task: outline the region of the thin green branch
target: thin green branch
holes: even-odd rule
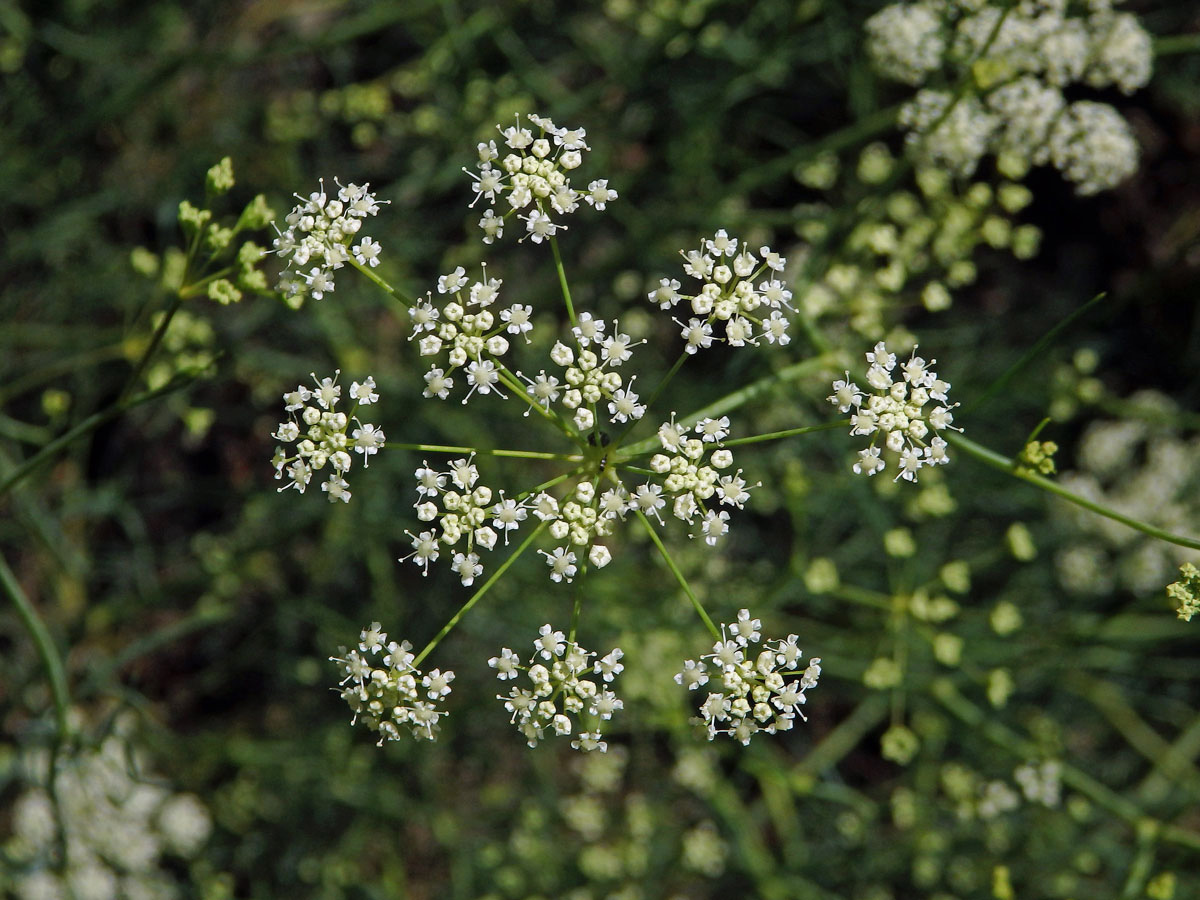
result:
[[[1153,44],[1154,55],[1158,57],[1188,53],[1200,52],[1200,33],[1190,33],[1185,34],[1154,37]]]
[[[28,599],[4,557],[0,555],[0,586],[15,608],[19,619],[32,639],[47,674],[54,703],[58,740],[63,742],[69,731],[69,715],[70,701],[64,664],[61,656],[48,629]]]
[[[470,610],[494,585],[508,569],[529,547],[548,524],[542,521],[525,539],[509,557],[500,565],[477,591],[472,595],[446,624],[420,652],[413,661],[412,665],[417,668],[427,656]]]
[[[384,445],[384,449],[395,449],[434,453],[465,454],[511,458],[520,458],[574,462],[580,462],[585,458],[578,454],[562,454],[534,451],[480,448],[461,446],[389,442]]]
[[[552,234],[549,239],[562,292],[570,322],[573,327],[577,325],[577,321],[561,256],[556,237]]]
[[[47,444],[21,464],[0,483],[0,497],[4,496],[18,483],[81,436],[95,430],[110,421],[118,417],[128,410],[179,389],[192,381],[192,375],[182,379],[178,376],[166,384],[149,392],[113,405],[90,416],[53,441]]]
[[[799,427],[776,432],[756,435],[722,441],[722,446],[729,447],[781,439],[806,434],[826,431],[841,427],[846,424],[844,420],[838,420],[817,425]]]
[[[826,357],[814,357],[790,365],[776,372],[758,379],[750,384],[721,398],[680,420],[680,426],[689,427],[707,416],[715,418],[732,411],[761,396],[775,386],[797,380],[813,373],[828,365]],[[625,447],[616,454],[616,462],[622,462],[647,453],[657,452],[661,446],[656,435]]]
[[[498,364],[496,370],[500,378],[510,390],[528,404],[529,408],[557,427],[564,435],[574,443],[585,446],[583,439],[554,411],[545,407],[530,395],[514,374],[503,365]]]
[[[952,431],[947,430],[941,433],[950,445],[961,450],[972,458],[1090,511],[1128,526],[1151,537],[1192,549],[1200,550],[1200,540],[1171,533],[1145,522],[1125,515],[1112,508],[1088,499],[1072,492],[1044,476],[1018,468],[1016,462]]]
[[[360,264],[351,256],[348,260],[349,264],[371,281],[407,307],[412,305],[416,302],[405,293],[392,285],[375,273],[371,267]]]
[[[1049,330],[1007,370],[998,378],[981,394],[976,397],[962,409],[963,415],[970,412],[982,405],[1005,388],[1009,383],[1047,348],[1066,329],[1106,298],[1106,293],[1101,293],[1075,310]]]
[[[183,301],[183,296],[181,291],[173,297],[158,325],[152,335],[151,339],[125,384],[115,404],[119,407],[139,381],[154,354],[161,343],[170,324]]]
[[[721,640],[722,636],[720,631],[709,616],[691,588],[686,579],[663,544],[652,524],[640,509],[635,509],[635,513],[646,529],[650,538],[657,548],[661,556],[692,604],[695,610],[710,632],[717,641]]]

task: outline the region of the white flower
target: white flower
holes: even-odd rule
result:
[[[682,670],[674,676],[676,683],[695,689],[710,683],[709,667],[713,668],[712,687],[700,707],[700,713],[706,723],[710,741],[718,734],[726,734],[746,744],[758,732],[773,733],[790,730],[796,717],[804,718],[800,706],[806,702],[804,692],[817,684],[820,672],[819,659],[813,658],[800,679],[788,683],[785,676],[799,674],[794,670],[800,656],[795,634],[767,646],[755,656],[745,651],[761,640],[761,623],[744,609],[739,611],[737,623],[722,626],[722,634],[731,634],[733,638],[716,642],[711,653],[704,655],[699,661],[687,660]]]
[[[557,583],[565,580],[570,582],[577,572],[576,555],[562,547],[557,547],[553,554],[543,551],[537,551],[545,557],[550,570],[551,580]]]
[[[507,648],[502,648],[501,655],[497,657],[493,657],[488,660],[488,665],[497,670],[497,678],[501,680],[508,680],[515,679],[519,674],[519,657],[511,650]]]
[[[590,563],[597,568],[602,568],[608,565],[612,558],[610,551],[604,545],[594,544],[589,550],[588,558]]]
[[[899,470],[896,478],[915,482],[922,467],[947,463],[946,441],[936,433],[953,427],[952,406],[936,406],[931,410],[926,409],[932,399],[944,400],[950,385],[938,377],[932,366],[937,360],[927,361],[917,356],[915,347],[909,359],[897,369],[897,360],[882,341],[865,355],[869,364],[867,379],[869,385],[877,393],[868,397],[848,378],[833,382],[834,393],[826,399],[842,412],[856,410],[850,417],[852,435],[871,436],[871,445],[859,452],[859,459],[852,467],[856,474],[873,475],[886,467],[877,441],[881,440],[887,449],[899,455]],[[930,430],[935,432],[934,437],[926,441]]]
[[[547,623],[540,629],[529,664],[524,670],[528,675],[531,689],[513,686],[506,695],[498,695],[515,725],[531,747],[536,745],[548,734],[564,736],[580,731],[580,738],[572,743],[573,748],[586,751],[606,749],[606,743],[600,740],[603,723],[610,720],[614,712],[623,708],[623,702],[609,689],[590,679],[591,674],[601,676],[606,686],[623,670],[622,651],[618,648],[593,664],[596,653],[583,648]],[[489,665],[497,670],[497,677],[502,680],[514,680],[522,667],[516,654],[504,647],[500,656],[489,659]]]
[[[353,722],[360,721],[379,735],[379,746],[386,741],[400,739],[405,728],[416,739],[435,740],[440,719],[447,714],[435,706],[435,702],[445,698],[456,675],[452,671],[435,669],[426,674],[412,666],[415,658],[407,641],[387,643],[385,655],[383,644],[386,638],[378,623],[372,623],[363,633],[359,648],[330,658],[340,668],[340,694],[354,713]]]
[[[690,318],[686,324],[681,323],[675,320],[681,327],[681,336],[687,341],[685,348],[687,353],[694,354],[700,349],[706,349],[711,346],[713,341],[711,325],[696,318]]]
[[[600,342],[606,327],[604,320],[594,319],[590,312],[581,312],[578,318],[577,325],[571,330],[579,344],[583,347],[587,347],[593,342]]]
[[[534,243],[541,243],[546,237],[553,237],[560,226],[552,222],[548,215],[534,210],[524,219],[526,223],[528,236],[532,238]]]
[[[715,442],[719,444],[724,438],[728,436],[730,421],[726,415],[716,419],[707,416],[696,423],[695,430],[704,442]]]
[[[532,328],[532,306],[516,304],[509,308],[501,311],[500,315],[501,321],[507,323],[507,331],[512,334],[527,334]]]
[[[476,578],[483,573],[483,567],[479,561],[479,556],[474,553],[464,554],[460,552],[455,553],[451,567],[452,571],[459,575],[463,586],[471,586]]]
[[[617,191],[608,188],[608,183],[606,179],[592,181],[588,186],[588,190],[584,195],[584,199],[598,210],[604,210],[607,203],[618,198]]]

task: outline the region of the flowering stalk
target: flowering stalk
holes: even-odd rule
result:
[[[991,467],[1031,484],[1080,507],[1128,526],[1151,537],[1192,549],[1200,550],[1200,540],[1171,533],[1143,521],[1126,516],[1114,509],[1081,496],[1068,490],[1052,480],[1022,467],[1015,461],[958,434],[946,433],[946,441],[969,456]]]
[[[483,596],[487,593],[509,568],[534,542],[546,526],[544,521],[537,526],[513,552],[492,574],[484,583],[462,606],[416,656],[412,664],[417,667]]]
[[[555,236],[551,235],[549,240],[562,293],[571,326],[574,327],[578,324],[557,240]]]
[[[413,443],[401,443],[389,441],[382,448],[436,453],[469,454],[507,458],[518,458],[578,462],[585,458],[577,454],[572,455],[535,451],[496,449]]]
[[[346,261],[364,276],[404,305],[408,306],[414,303],[413,299],[399,289],[393,286],[381,277],[370,267],[359,262],[352,257]]]
[[[688,598],[696,612],[714,638],[720,641],[722,633],[713,622],[661,540],[652,524],[640,510],[636,510],[636,514],[668,567]]]

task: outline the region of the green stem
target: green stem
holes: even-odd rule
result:
[[[1142,821],[1136,829],[1137,839],[1137,851],[1120,896],[1121,900],[1135,900],[1143,896],[1143,890],[1151,874],[1157,845],[1157,828],[1151,823]]]
[[[552,234],[549,239],[562,292],[569,318],[572,327],[578,325],[565,272],[556,237]]]
[[[572,477],[579,475],[582,471],[583,467],[579,467],[571,471],[563,473],[555,477],[520,494],[515,498],[518,502],[542,492]]]
[[[685,350],[679,357],[657,386],[646,403],[647,408],[653,407],[654,404],[668,384],[678,372],[690,355]]]
[[[197,281],[191,283],[180,288],[178,293],[181,299],[190,299],[205,293],[205,290],[209,284],[233,272],[234,266],[227,266],[222,269],[205,276]]]
[[[964,414],[976,409],[1005,388],[1011,380],[1035,359],[1057,338],[1059,334],[1084,315],[1105,298],[1107,294],[1101,293],[1074,311],[1048,331],[987,389],[971,401],[963,410]]]
[[[69,731],[68,717],[70,702],[64,664],[47,627],[29,601],[6,560],[0,555],[0,586],[13,604],[20,620],[31,637],[48,676],[54,703],[58,738],[59,743],[65,739]]]
[[[534,451],[478,448],[459,446],[387,442],[383,449],[394,449],[436,453],[461,454],[471,454],[510,458],[520,458],[574,462],[579,462],[583,460],[582,456],[577,454],[573,455]]]
[[[183,301],[183,296],[181,291],[174,296],[154,332],[149,343],[125,384],[115,405],[119,407],[139,381],[152,357],[161,343],[173,318]]]
[[[29,372],[25,375],[9,382],[0,392],[0,407],[6,405],[11,399],[40,384],[65,374],[81,370],[94,364],[104,362],[124,356],[126,347],[123,341],[83,351],[74,356],[60,357],[53,362],[41,368]]]
[[[184,386],[190,378],[181,383],[177,377],[161,387],[149,392],[113,405],[90,416],[53,441],[47,444],[8,475],[0,484],[0,497],[4,496],[16,485],[40,466],[72,443],[75,439],[96,429],[121,415],[126,411]]]
[[[530,546],[546,526],[546,522],[541,522],[468,600],[463,605],[447,623],[421,651],[412,662],[414,668],[418,667],[427,656],[470,610],[493,586],[508,569]]]
[[[846,423],[843,419],[818,425],[806,426],[786,430],[723,441],[721,446],[728,447],[780,439],[805,434],[825,431],[844,426]]]
[[[975,459],[1090,511],[1126,525],[1151,537],[1192,549],[1200,550],[1200,540],[1171,533],[1142,521],[1127,516],[1107,506],[1087,499],[1064,488],[1052,480],[1033,472],[1017,469],[1016,462],[950,430],[941,433],[948,443]]]
[[[407,307],[415,304],[414,300],[402,291],[394,287],[374,272],[372,268],[360,264],[351,256],[348,263],[375,284]]]
[[[525,387],[513,373],[504,366],[497,363],[497,372],[500,378],[510,390],[528,404],[531,409],[553,424],[561,431],[574,443],[585,446],[583,439],[555,412],[544,407],[526,391]]]
[[[828,360],[823,357],[815,357],[790,365],[725,396],[680,420],[678,424],[684,427],[689,427],[701,419],[708,417],[715,418],[732,411],[761,396],[775,386],[797,380],[828,365]],[[617,454],[615,462],[622,462],[647,453],[657,452],[661,446],[656,435],[627,446]]]
[[[657,548],[672,573],[689,599],[700,618],[716,640],[722,640],[722,634],[709,616],[691,588],[686,579],[663,544],[652,524],[640,509],[636,509],[635,513],[646,529],[650,538]]]
[[[575,641],[577,637],[577,631],[579,622],[581,618],[583,593],[579,584],[572,586],[574,595],[572,613],[568,638],[569,641]],[[586,573],[586,557],[579,573],[581,578]]]
[[[1156,37],[1153,41],[1154,56],[1163,56],[1195,52],[1200,52],[1200,33],[1185,34]]]

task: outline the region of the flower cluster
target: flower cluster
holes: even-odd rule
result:
[[[369,729],[378,733],[380,747],[385,741],[401,739],[401,729],[407,728],[416,739],[434,740],[439,729],[440,718],[449,714],[437,707],[438,702],[448,695],[455,676],[452,671],[431,670],[427,675],[414,667],[414,658],[409,642],[389,642],[379,622],[374,622],[361,631],[358,646],[348,652],[343,648],[330,661],[337,663],[342,674],[340,695],[354,713],[352,723],[360,718]]]
[[[648,294],[650,300],[666,311],[686,300],[693,314],[686,323],[676,319],[689,354],[709,348],[717,338],[732,347],[757,346],[761,338],[772,344],[786,345],[791,339],[787,332],[790,322],[783,314],[782,309],[791,310],[791,293],[777,275],[783,271],[787,260],[766,246],[760,248],[761,261],[743,244],[720,229],[712,239],[704,240],[699,250],[683,252],[685,274],[703,283],[694,295],[681,294],[679,280],[662,278],[657,288]],[[715,338],[713,324],[723,322],[723,337]],[[755,280],[765,276],[764,280],[755,285]]]
[[[437,531],[427,530],[415,535],[406,531],[412,541],[413,552],[399,561],[411,559],[427,573],[429,564],[440,557],[440,543],[452,548],[462,545],[463,549],[454,552],[451,567],[465,586],[471,586],[484,569],[477,550],[493,550],[498,540],[497,530],[504,532],[507,544],[508,533],[527,517],[524,505],[504,498],[501,491],[499,501],[493,504],[494,493],[490,487],[479,483],[479,473],[473,456],[452,461],[445,472],[436,471],[425,462],[415,472],[418,499],[414,505],[421,522],[438,522]],[[493,528],[486,524],[489,513],[493,516]]]
[[[454,385],[453,372],[462,368],[469,389],[463,400],[464,405],[474,393],[505,395],[501,387],[501,374],[505,367],[499,358],[509,351],[510,342],[506,334],[517,336],[527,335],[532,328],[532,306],[515,304],[495,314],[490,308],[497,302],[502,280],[488,277],[485,266],[481,279],[472,283],[461,266],[438,279],[438,294],[447,295],[445,304],[435,305],[432,293],[409,309],[412,326],[411,339],[417,339],[420,355],[427,358],[447,353],[445,364],[432,366],[425,376],[426,386],[423,396],[446,399]]]
[[[549,411],[553,403],[561,401],[579,434],[586,435],[606,413],[612,424],[623,424],[639,420],[647,409],[633,388],[636,375],[626,382],[617,369],[630,359],[636,342],[620,331],[619,322],[608,323],[583,311],[572,330],[576,350],[559,340],[550,352],[551,361],[563,369],[563,380],[542,370],[533,378],[520,374],[527,384],[526,391],[534,402]]]
[[[53,799],[43,787],[48,760],[39,754],[29,759],[28,787],[11,800],[6,818],[12,832],[2,845],[6,863],[6,896],[25,898],[175,898],[182,895],[175,873],[182,862],[198,856],[212,832],[212,815],[195,795],[172,792],[160,774],[150,770],[145,755],[124,736],[129,719],[119,717],[116,734],[109,735],[98,746],[59,757]],[[60,838],[67,852],[61,854]]]
[[[1066,0],[1023,0],[1008,10],[980,4],[921,2],[891,4],[866,22],[868,52],[880,73],[918,88],[934,74],[946,70],[951,79],[968,79],[975,90],[958,99],[950,90],[922,90],[901,112],[900,123],[909,129],[908,142],[924,160],[969,176],[985,153],[996,152],[1003,172],[1017,178],[1031,165],[1053,163],[1085,196],[1116,185],[1136,169],[1137,147],[1127,123],[1111,106],[1090,101],[1068,102],[1062,91],[1077,82],[1095,88],[1115,86],[1127,95],[1147,84],[1152,70],[1152,40],[1132,14],[1115,12],[1107,0],[1088,3],[1086,16],[1068,16]]]
[[[560,127],[545,117],[529,114],[528,119],[538,133],[519,124],[499,129],[508,150],[502,158],[494,140],[478,144],[478,173],[465,170],[474,180],[475,202],[483,197],[493,208],[505,193],[509,209],[499,215],[490,207],[478,223],[484,234],[483,241],[489,244],[502,235],[505,220],[514,214],[525,223],[527,236],[537,243],[554,236],[558,228],[566,228],[552,218],[575,212],[581,200],[601,211],[618,196],[605,179],[593,180],[582,193],[572,187],[568,174],[581,165],[583,152],[588,150],[585,129]]]
[[[512,687],[507,695],[496,695],[511,715],[511,720],[526,739],[530,747],[535,747],[548,731],[560,736],[570,735],[585,724],[582,718],[586,713],[589,730],[579,731],[571,746],[580,751],[607,750],[607,744],[602,738],[602,730],[615,711],[623,708],[623,703],[608,686],[623,670],[623,651],[617,648],[593,662],[597,654],[566,638],[562,631],[555,631],[549,623],[541,627],[528,663],[522,666],[519,656],[508,648],[502,648],[500,656],[488,660],[501,681],[516,679],[521,672],[526,672],[532,688]],[[599,676],[603,683],[589,679],[588,675]]]
[[[721,626],[722,639],[716,642],[711,653],[703,655],[699,661],[686,660],[682,671],[675,675],[675,682],[691,690],[710,684],[710,667],[712,680],[710,691],[699,709],[712,741],[717,734],[726,734],[748,744],[753,735],[760,731],[771,734],[792,729],[796,715],[806,719],[799,707],[806,702],[805,691],[817,685],[821,670],[819,657],[811,657],[803,671],[797,667],[802,654],[794,634],[782,640],[764,642],[755,659],[747,657],[752,645],[761,642],[761,620],[751,618],[748,609],[740,609],[736,622]]]
[[[866,381],[875,393],[868,396],[848,378],[833,382],[834,393],[827,398],[842,413],[854,411],[850,418],[852,435],[871,436],[871,445],[859,452],[860,460],[853,465],[854,473],[872,475],[886,467],[877,440],[881,435],[885,448],[899,455],[899,471],[896,478],[915,482],[921,467],[947,463],[946,442],[936,432],[954,427],[952,409],[958,404],[948,405],[947,395],[950,385],[940,379],[930,367],[936,360],[926,361],[914,354],[899,369],[899,381],[894,377],[897,361],[895,354],[889,352],[882,341],[865,355],[869,365]],[[925,408],[932,401],[940,401],[931,411]],[[926,443],[931,429],[935,435]]]
[[[359,236],[365,217],[377,215],[381,202],[368,189],[369,185],[358,186],[353,183],[343,186],[334,179],[340,189],[333,199],[327,194],[322,179],[320,189],[306,198],[296,195],[299,202],[286,217],[287,229],[279,233],[273,244],[274,252],[288,261],[279,285],[280,291],[295,303],[306,295],[318,300],[335,290],[333,273],[353,258],[358,264],[374,267],[379,263],[380,244],[366,235]]]
[[[333,471],[321,486],[331,502],[338,500],[348,502],[351,496],[345,476],[352,464],[351,450],[363,456],[364,467],[369,466],[369,459],[385,445],[384,431],[361,421],[353,413],[359,407],[377,402],[379,397],[373,377],[368,376],[363,383],[352,382],[349,395],[356,402],[349,415],[336,409],[343,387],[336,383],[339,370],[332,376],[319,380],[312,374],[315,388],[302,385],[283,395],[286,410],[290,415],[288,421],[280,423],[273,437],[287,444],[295,444],[294,453],[278,446],[272,461],[277,481],[287,475],[288,483],[278,490],[294,488],[303,494],[315,471],[329,465]],[[347,431],[352,422],[356,427],[348,436]]]
[[[1063,488],[1128,516],[1178,534],[1200,534],[1200,441],[1177,426],[1183,407],[1160,393],[1148,390],[1132,394],[1122,401],[1131,412],[1127,419],[1094,421],[1085,429],[1074,454],[1078,469],[1064,472],[1057,480]],[[1158,592],[1174,579],[1186,585],[1186,577],[1177,580],[1174,575],[1184,563],[1200,564],[1200,558],[1194,550],[1148,537],[1108,518],[1090,515],[1072,505],[1054,504],[1051,512],[1070,527],[1059,532],[1070,537],[1056,554],[1055,563],[1060,583],[1073,593],[1099,594],[1111,591],[1115,584],[1144,597]]]
[[[721,505],[743,508],[750,495],[741,470],[722,474],[733,466],[733,454],[722,445],[729,432],[729,419],[723,416],[718,419],[705,417],[695,425],[693,438],[688,436],[688,430],[677,424],[672,413],[670,420],[660,426],[657,437],[664,452],[656,454],[650,459],[650,468],[664,479],[662,485],[649,481],[638,487],[631,500],[630,508],[655,517],[662,524],[660,512],[669,497],[673,497],[672,515],[690,526],[700,516],[700,534],[711,547],[728,532],[729,512],[706,506],[715,495]]]

